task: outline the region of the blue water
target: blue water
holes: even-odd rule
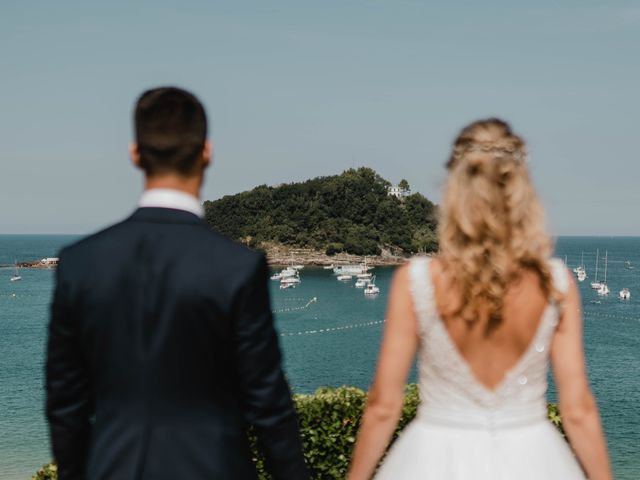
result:
[[[591,384],[600,406],[617,480],[640,479],[640,281],[640,238],[562,237],[557,241],[557,255],[562,258],[567,254],[569,266],[578,265],[582,250],[590,279],[580,285],[585,313],[585,346]],[[340,283],[327,271],[320,269],[306,269],[301,272],[303,281],[299,288],[281,291],[276,281],[272,283],[272,300],[285,358],[285,367],[289,381],[296,392],[308,393],[320,386],[349,384],[364,388],[371,382],[382,329],[380,322],[383,318],[392,269],[378,267],[375,271],[382,293],[376,298],[365,298],[362,291],[353,287],[353,283]],[[22,282],[10,283],[11,269],[0,269],[0,479],[25,479],[50,458],[45,421],[43,415],[43,362],[48,308],[53,280],[53,270],[21,270]],[[60,247],[78,238],[70,236],[20,236],[0,235],[0,264],[54,256]],[[593,279],[596,247],[610,252],[608,277],[611,295],[600,300],[588,284]],[[616,297],[621,287],[628,287],[633,295],[631,301],[623,302]],[[636,269],[624,269],[624,260],[630,260]],[[313,296],[318,301],[303,308]],[[556,398],[552,385],[550,399]]]

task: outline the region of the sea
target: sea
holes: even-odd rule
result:
[[[584,262],[589,278],[579,285],[584,309],[584,341],[590,381],[600,408],[616,479],[625,480],[640,480],[640,237],[561,237],[556,240],[556,254],[572,268]],[[338,282],[328,269],[306,268],[301,271],[302,283],[295,289],[279,290],[277,281],[271,282],[272,306],[284,356],[284,365],[288,379],[295,393],[310,393],[322,386],[354,385],[365,390],[371,383],[382,332],[385,309],[393,268],[377,268],[373,270],[381,293],[370,299],[351,282]],[[13,268],[0,269],[0,480],[28,479],[42,465],[50,461],[51,456],[44,413],[43,365],[48,314],[54,278],[54,270],[21,269],[22,281],[10,282]],[[81,237],[66,235],[0,235],[0,265],[53,256],[64,246]],[[601,255],[608,254],[607,279],[612,293],[606,298],[599,297],[588,285],[594,279],[597,248]],[[624,286],[631,291],[631,300],[622,301],[617,294]],[[549,400],[555,400],[555,389],[551,381]],[[599,278],[603,276],[604,261],[601,256]],[[415,370],[409,380],[415,382]]]

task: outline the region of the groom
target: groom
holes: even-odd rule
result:
[[[135,108],[135,142],[129,150],[134,164],[145,172],[145,191],[131,217],[62,251],[50,319],[46,367],[46,411],[60,480],[147,479],[256,479],[246,431],[252,425],[272,476],[278,479],[308,479],[290,392],[281,367],[281,356],[272,318],[267,284],[268,270],[264,257],[216,234],[203,221],[199,193],[211,155],[204,108],[192,94],[176,88],[159,88],[142,93]]]

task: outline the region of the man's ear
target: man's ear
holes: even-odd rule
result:
[[[211,142],[210,141],[206,141],[202,152],[202,165],[203,169],[205,169],[209,166],[212,161],[213,155],[213,147]]]
[[[139,151],[138,145],[135,143],[131,143],[129,146],[129,153],[131,160],[133,164],[136,168],[142,169]]]

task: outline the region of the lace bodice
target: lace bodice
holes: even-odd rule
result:
[[[457,349],[436,310],[428,258],[415,258],[409,263],[410,281],[416,316],[419,323],[420,338],[419,365],[419,379],[421,402],[418,418],[425,421],[472,428],[498,429],[533,423],[546,418],[546,396],[550,346],[559,318],[559,307],[551,302],[546,308],[531,342],[516,364],[508,370],[503,379],[494,389],[489,389],[476,379],[469,365]],[[555,286],[560,292],[566,292],[568,285],[568,274],[561,261],[552,258],[550,264]]]

